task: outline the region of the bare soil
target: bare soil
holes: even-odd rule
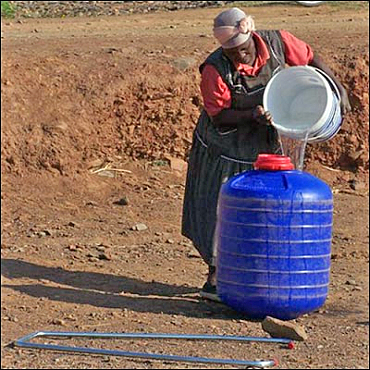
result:
[[[260,322],[249,320],[225,306],[199,299],[198,291],[205,281],[207,269],[189,241],[180,234],[181,214],[187,156],[193,131],[201,108],[198,66],[217,45],[211,34],[212,19],[221,9],[194,9],[167,13],[87,18],[2,20],[1,126],[2,276],[1,314],[2,368],[131,368],[228,368],[220,365],[204,365],[109,356],[74,354],[13,347],[12,342],[34,331],[120,332],[240,335],[266,337]],[[345,119],[341,132],[329,142],[311,145],[307,149],[306,170],[326,181],[333,189],[335,203],[330,294],[321,310],[296,319],[307,331],[308,339],[291,350],[272,344],[151,340],[103,341],[86,339],[69,344],[180,355],[257,360],[277,358],[282,369],[369,368],[369,293],[368,110],[368,7],[324,5],[310,9],[288,4],[247,9],[255,17],[258,28],[284,28],[311,44],[348,88],[353,110]],[[140,231],[133,226],[144,223],[148,228]]]

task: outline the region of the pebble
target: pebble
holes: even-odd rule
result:
[[[199,254],[199,253],[191,251],[189,253],[188,251],[187,257],[190,258],[201,258]]]
[[[101,255],[100,253],[98,257],[99,259],[100,260],[106,260],[108,261],[112,259],[111,255],[106,253],[101,253]]]
[[[123,197],[119,200],[115,202],[114,203],[114,204],[124,206],[129,204],[128,199],[125,195],[124,197]]]
[[[146,224],[140,223],[137,224],[132,227],[132,230],[139,231],[143,231],[148,229],[149,228],[145,225]]]
[[[59,319],[54,319],[52,322],[52,324],[61,326],[65,326],[66,324],[65,320]]]

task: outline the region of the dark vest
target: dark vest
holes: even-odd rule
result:
[[[263,99],[263,95],[266,85],[273,75],[285,67],[285,59],[284,46],[279,31],[271,30],[255,31],[266,43],[270,56],[265,66],[262,67],[257,76],[245,76],[240,74],[236,69],[233,63],[224,55],[221,47],[212,53],[199,68],[201,73],[206,64],[210,64],[214,66],[230,90],[232,100],[231,109],[242,110],[251,108],[257,105],[262,105]]]

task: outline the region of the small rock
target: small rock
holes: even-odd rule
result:
[[[143,231],[148,229],[149,228],[145,225],[146,224],[140,223],[137,224],[132,227],[132,230],[139,231]]]
[[[355,286],[353,289],[353,290],[358,291],[363,291],[363,288],[359,286]]]
[[[129,204],[128,201],[127,197],[125,196],[123,197],[119,200],[114,202],[114,204],[124,206]]]
[[[123,50],[121,48],[111,47],[107,49],[106,52],[112,54],[116,53],[117,52],[121,52],[121,54]]]
[[[101,253],[101,255],[100,253],[98,257],[99,259],[100,260],[108,260],[108,261],[112,259],[110,255],[106,253]]]
[[[52,235],[51,231],[47,230],[43,230],[43,231],[38,232],[38,236],[42,237],[43,236],[50,236]]]
[[[86,202],[86,205],[89,206],[98,206],[98,203],[97,203],[93,201],[90,201]]]
[[[297,324],[292,322],[284,321],[271,317],[267,316],[262,322],[262,329],[273,337],[278,338],[286,338],[299,341],[303,341],[307,339],[307,335],[303,327]]]
[[[61,326],[65,326],[66,324],[66,322],[64,320],[60,319],[54,319],[52,322],[52,324]]]
[[[187,256],[189,258],[201,258],[199,254],[200,253],[194,252],[192,252],[192,251],[188,253]]]
[[[21,248],[17,248],[12,251],[15,253],[23,253],[24,252],[24,248],[20,247]]]
[[[171,156],[167,156],[167,158],[170,162],[170,166],[172,170],[178,171],[181,172],[185,172],[187,168],[187,162],[181,159],[172,157]]]

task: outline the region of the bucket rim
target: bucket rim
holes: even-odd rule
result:
[[[279,71],[272,77],[266,86],[263,96],[263,105],[266,110],[269,110],[268,95],[272,85],[278,77],[281,77],[281,73],[289,73],[288,70],[293,70],[298,71],[298,70],[314,72],[314,76],[318,78],[322,83],[327,93],[328,97],[328,101],[324,111],[319,120],[312,125],[309,129],[289,129],[274,121],[274,117],[272,117],[272,125],[279,131],[284,134],[293,138],[302,138],[314,131],[317,131],[328,119],[333,109],[335,102],[333,98],[333,90],[328,81],[324,76],[317,71],[317,68],[307,65],[302,66],[292,66]]]

